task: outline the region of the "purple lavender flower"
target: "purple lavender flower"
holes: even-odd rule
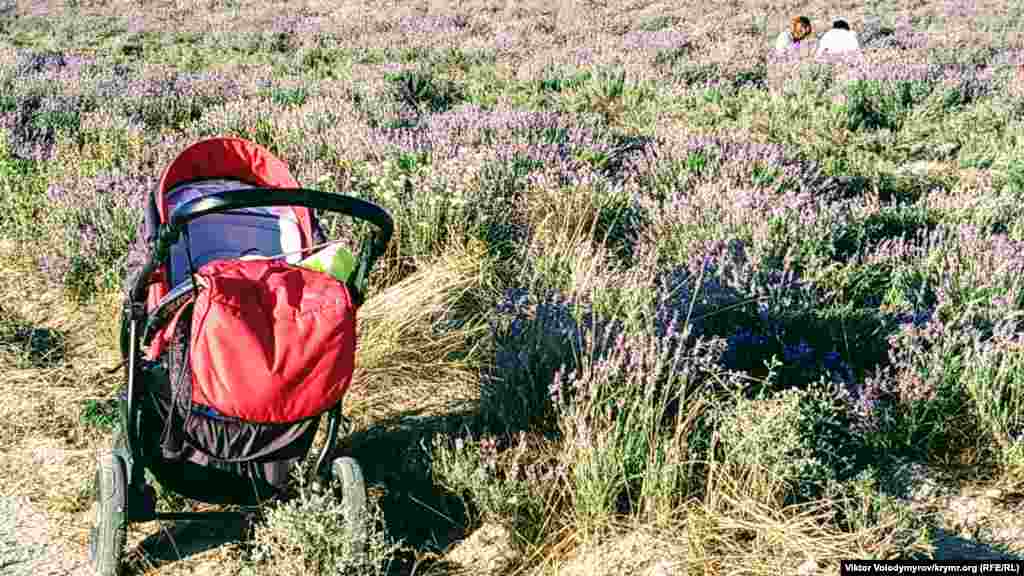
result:
[[[549,387],[549,393],[552,401],[557,405],[561,404],[563,402],[564,398],[562,390],[562,370],[557,370],[552,378],[552,381]]]
[[[726,339],[727,346],[722,355],[722,364],[731,369],[750,369],[753,365],[753,358],[762,358],[768,340],[764,335],[754,333],[750,328],[742,327]]]
[[[41,268],[53,282],[60,284],[88,282],[92,285],[102,280],[109,288],[118,287],[126,268],[126,259],[131,245],[137,241],[137,226],[141,220],[143,203],[156,186],[156,176],[140,172],[122,171],[99,174],[92,178],[53,183],[46,189],[52,213],[64,223],[62,242],[57,253],[46,255],[40,262]],[[80,296],[88,296],[90,288],[85,285],[79,285]]]
[[[840,354],[835,351],[830,351],[824,355],[823,360],[824,366],[829,370],[837,370],[841,368],[843,363]]]
[[[17,56],[17,60],[15,64],[15,74],[20,76],[57,71],[67,65],[67,60],[64,53],[60,52],[50,51],[37,52],[31,51],[20,51]]]
[[[120,79],[100,85],[100,98],[108,98],[120,103],[124,112],[129,119],[152,127],[181,127],[197,119],[210,108],[238,98],[241,94],[240,85],[233,79],[218,73],[180,73],[167,69],[158,68],[145,71],[143,76],[126,83]]]
[[[814,350],[807,342],[801,339],[799,343],[794,345],[784,345],[783,352],[784,361],[788,363],[793,363],[802,365],[806,365],[813,360]]]

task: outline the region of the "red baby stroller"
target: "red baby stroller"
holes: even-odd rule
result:
[[[292,465],[308,455],[322,416],[328,414],[327,441],[317,460],[316,472],[326,479],[332,475],[341,483],[343,501],[353,520],[365,514],[365,490],[359,465],[351,458],[331,458],[342,422],[341,403],[354,374],[356,313],[365,296],[368,274],[389,243],[394,225],[388,213],[377,205],[348,196],[301,189],[284,163],[257,144],[236,138],[214,138],[189,146],[169,165],[146,208],[142,247],[129,260],[126,301],[122,316],[121,349],[127,370],[127,388],[121,399],[121,425],[114,435],[113,449],[100,454],[96,474],[97,509],[90,545],[90,559],[98,575],[117,574],[128,524],[159,519],[199,519],[212,513],[158,513],[154,488],[147,483],[145,469],[166,489],[205,503],[241,505],[243,514],[264,500],[282,496]],[[343,279],[296,264],[325,241],[313,209],[338,212],[376,226],[364,239],[352,273]]]

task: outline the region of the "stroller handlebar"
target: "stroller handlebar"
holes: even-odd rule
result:
[[[327,193],[301,188],[247,188],[245,189],[215,193],[190,200],[176,207],[169,219],[170,233],[175,236],[188,222],[205,215],[246,208],[277,206],[300,206],[340,213],[374,224],[380,231],[379,241],[386,247],[393,233],[393,221],[390,215],[382,208],[370,202],[346,195]]]
[[[383,255],[394,231],[393,219],[388,212],[376,204],[350,196],[299,188],[247,188],[211,194],[190,200],[176,207],[156,239],[155,257],[148,262],[130,290],[130,300],[135,303],[144,302],[146,292],[146,280],[167,256],[171,247],[178,239],[182,231],[190,221],[206,215],[247,208],[277,206],[300,206],[340,213],[369,222],[377,227],[379,232],[373,239],[365,242],[358,279],[361,284],[376,259]]]

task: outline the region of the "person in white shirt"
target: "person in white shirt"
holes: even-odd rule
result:
[[[816,56],[820,57],[827,54],[846,54],[859,52],[860,46],[856,33],[851,31],[848,24],[845,20],[840,19],[833,22],[833,28],[824,34],[819,40]]]
[[[776,41],[775,46],[775,51],[780,54],[800,47],[801,42],[809,37],[813,31],[810,20],[804,16],[798,16],[792,18],[789,29],[781,32]]]

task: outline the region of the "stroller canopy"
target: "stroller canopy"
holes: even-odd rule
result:
[[[264,148],[252,142],[239,138],[221,137],[199,141],[182,151],[163,173],[157,195],[157,207],[161,223],[166,223],[174,206],[168,204],[167,193],[180,184],[203,179],[225,179],[241,181],[257,186],[277,188],[299,188],[298,184],[290,173],[287,165]],[[311,221],[307,208],[296,207],[291,209],[295,213],[304,233],[307,237],[311,235]]]
[[[158,224],[166,224],[176,206],[197,197],[247,187],[298,188],[298,184],[290,173],[287,165],[263,147],[241,138],[219,137],[198,141],[182,151],[166,168],[154,196],[155,214],[147,214],[144,232],[145,238],[153,238]],[[198,267],[214,259],[238,257],[250,253],[268,256],[284,253],[294,253],[289,260],[294,262],[300,257],[296,252],[313,246],[314,217],[309,209],[300,206],[247,209],[205,217],[188,226],[194,266]],[[184,243],[180,242],[172,248],[171,262],[155,277],[146,306],[152,310],[168,292],[183,281],[188,268]]]

